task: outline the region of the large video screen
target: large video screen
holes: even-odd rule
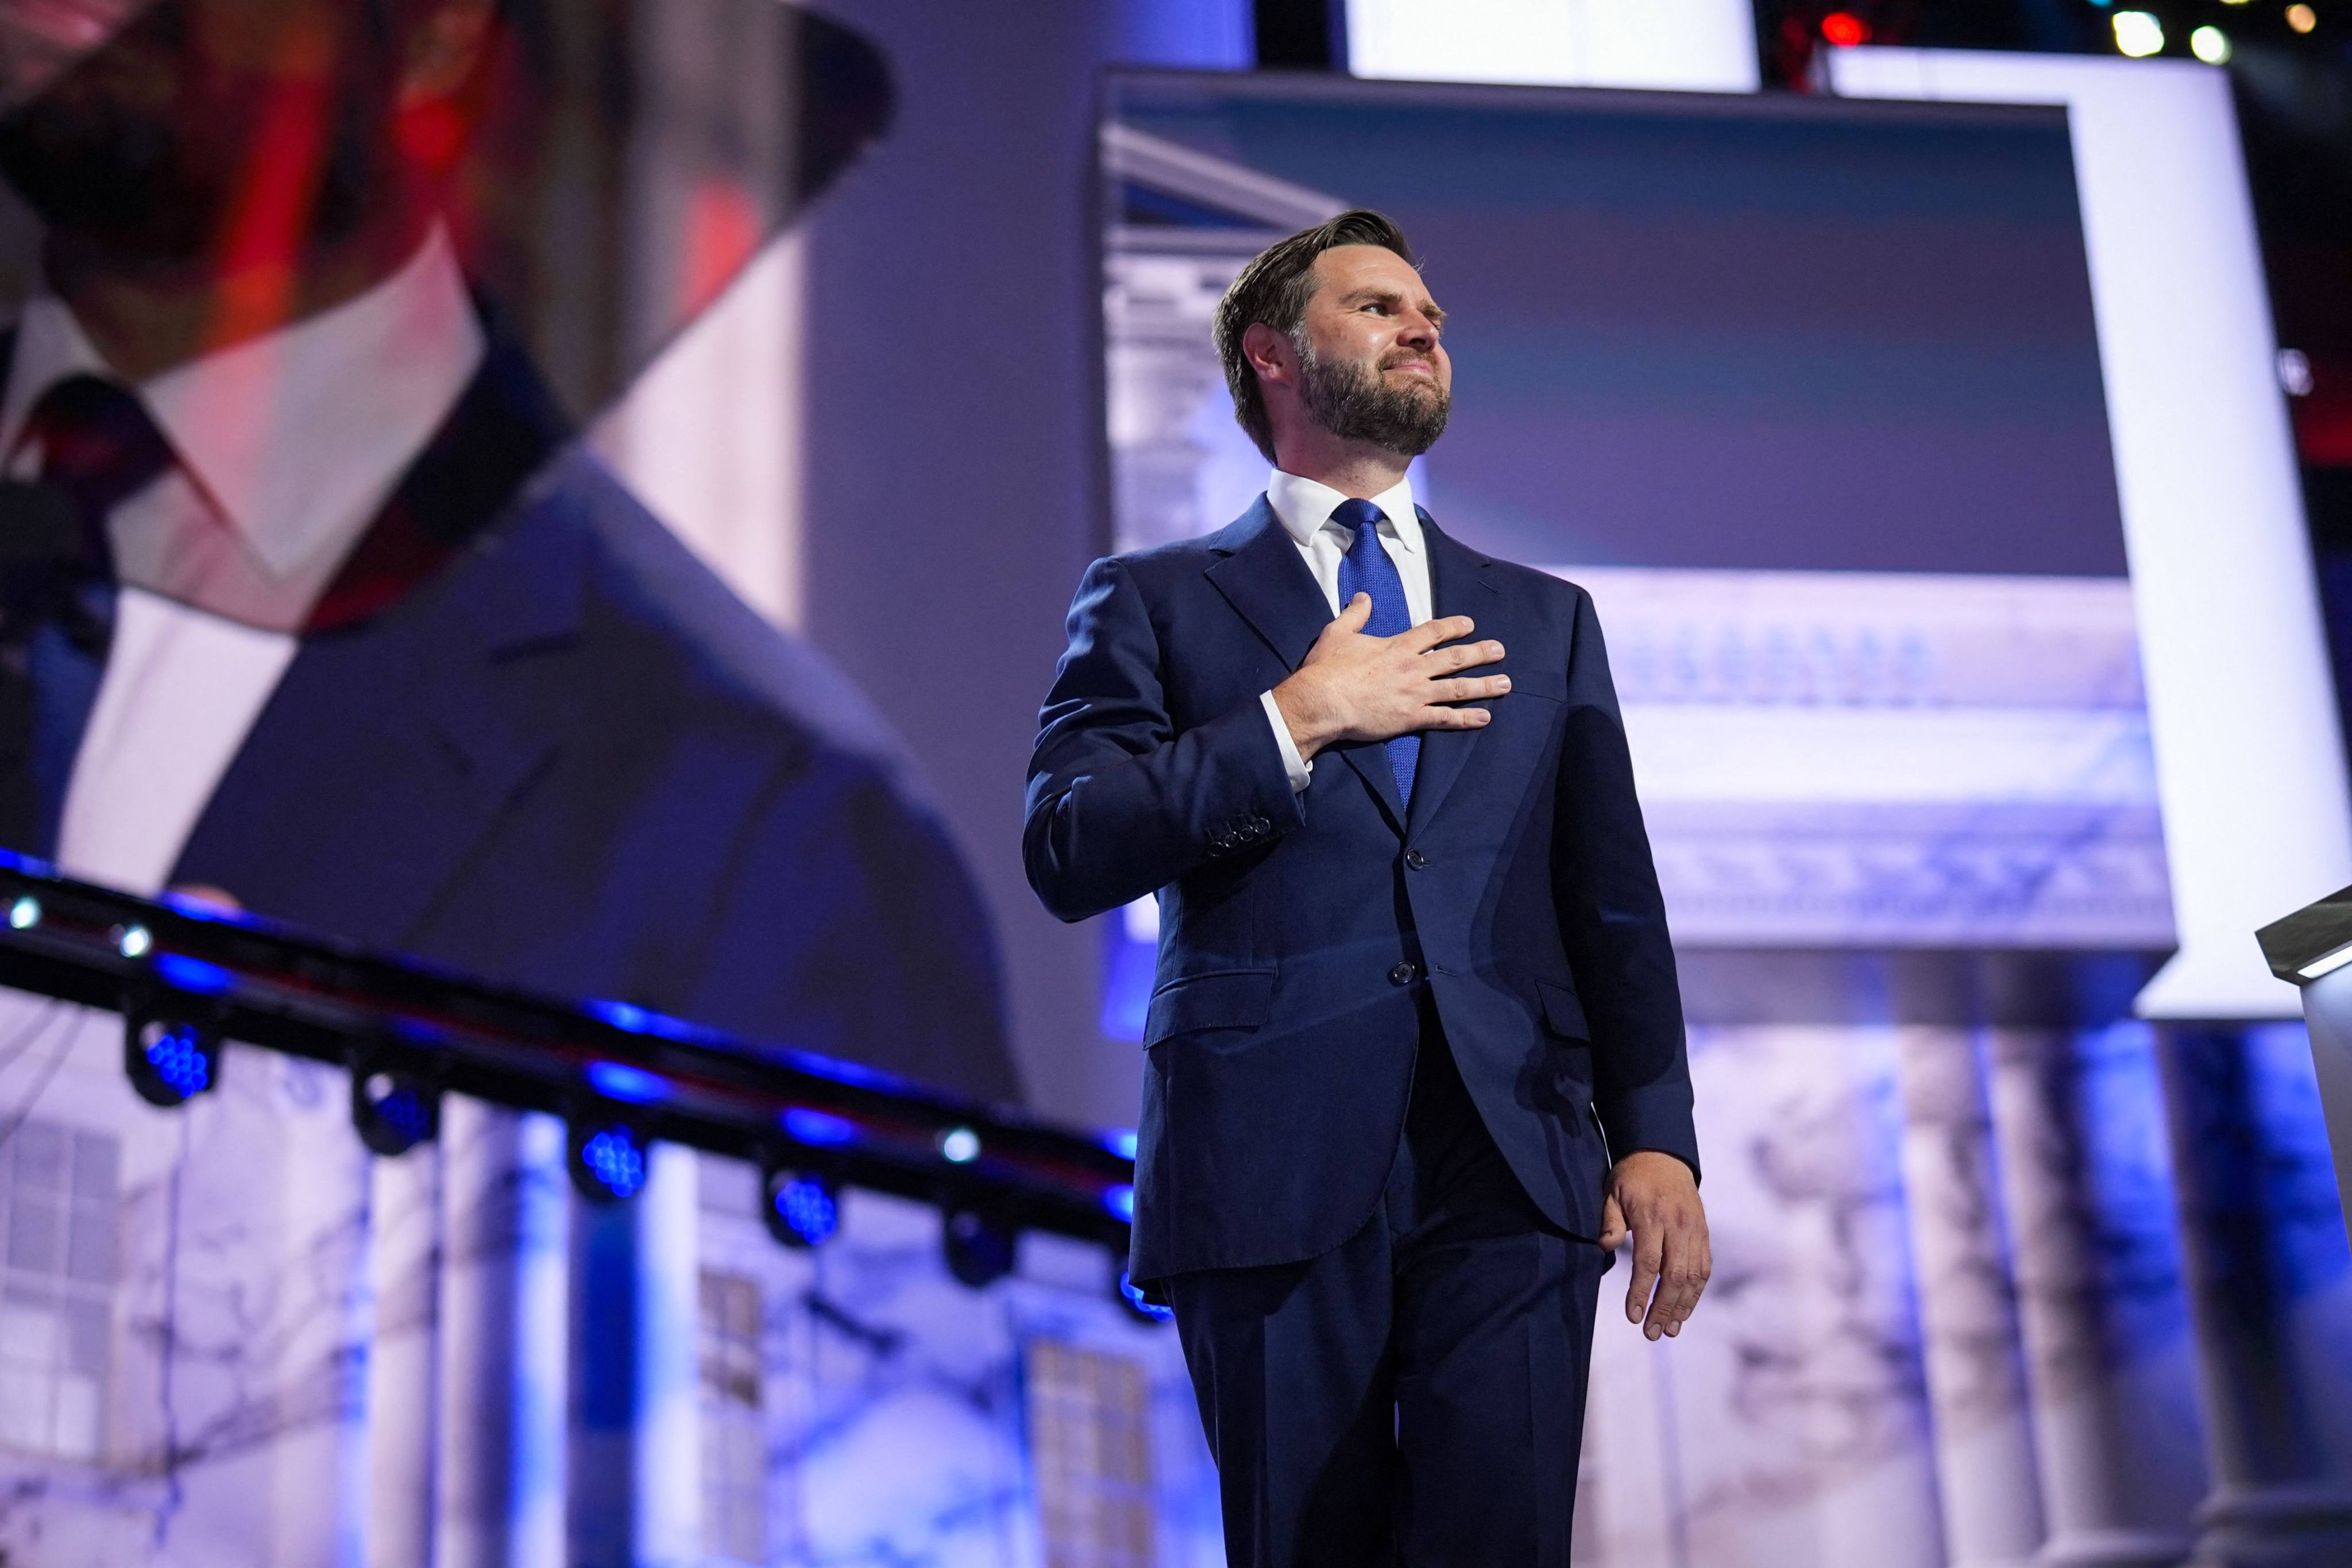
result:
[[[1416,495],[1441,527],[1473,546],[1566,575],[1592,592],[1607,637],[1674,931],[1685,947],[2168,948],[2172,917],[2097,338],[2064,110],[1133,73],[1110,79],[1101,128],[1106,409],[1117,550],[1221,528],[1264,488],[1267,464],[1235,425],[1208,333],[1214,305],[1243,263],[1271,240],[1358,205],[1397,218],[1419,252],[1456,368],[1452,426],[1416,469]],[[1132,1034],[1155,926],[1149,904],[1130,909],[1115,936],[1105,1027]]]

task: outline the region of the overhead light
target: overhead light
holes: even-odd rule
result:
[[[839,1194],[833,1183],[821,1174],[790,1167],[774,1167],[763,1173],[766,1199],[762,1216],[773,1239],[798,1249],[812,1249],[830,1240],[839,1229]]]
[[[2200,26],[2192,31],[2189,40],[2190,49],[2197,58],[2210,65],[2220,66],[2227,63],[2231,54],[2231,46],[2228,36],[2219,27],[2208,25]]]
[[[2290,27],[2297,33],[2307,34],[2315,29],[2317,18],[2314,10],[2308,4],[2295,4],[2288,6],[2285,13],[2285,18]]]
[[[1837,11],[1825,16],[1821,24],[1822,37],[1835,47],[1849,47],[1868,42],[1872,31],[1864,20],[1848,12]]]
[[[215,1028],[195,1020],[140,1009],[126,1016],[125,1068],[134,1090],[148,1103],[169,1109],[217,1087],[222,1038]]]
[[[943,1249],[950,1275],[968,1287],[980,1289],[1012,1271],[1016,1263],[1018,1231],[992,1216],[971,1209],[958,1209],[946,1214],[943,1224]]]
[[[646,1185],[649,1170],[646,1146],[642,1135],[627,1124],[615,1121],[597,1124],[576,1124],[572,1128],[569,1169],[574,1189],[590,1201],[602,1204],[633,1199]]]
[[[437,1136],[440,1094],[432,1080],[385,1058],[362,1054],[353,1059],[351,1073],[351,1110],[355,1131],[363,1144],[376,1154],[394,1158]]]
[[[938,1138],[938,1147],[941,1157],[952,1163],[968,1164],[977,1160],[982,1151],[982,1141],[976,1132],[968,1127],[958,1126],[945,1131]]]
[[[1115,1290],[1121,1305],[1136,1318],[1149,1323],[1160,1324],[1173,1321],[1173,1310],[1150,1299],[1132,1282],[1123,1257],[1114,1257],[1112,1260]]]
[[[2143,11],[2123,11],[2114,14],[2112,24],[2117,49],[2125,56],[2137,58],[2153,56],[2163,50],[2165,40],[2162,24],[2155,15]]]

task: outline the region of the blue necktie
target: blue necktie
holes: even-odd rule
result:
[[[1391,637],[1411,629],[1412,621],[1401,575],[1381,541],[1378,528],[1385,513],[1370,500],[1352,499],[1342,501],[1331,513],[1331,521],[1352,531],[1353,539],[1339,568],[1339,595],[1343,608],[1359,592],[1370,595],[1372,610],[1363,634],[1377,637]],[[1409,806],[1421,742],[1419,732],[1409,732],[1386,742],[1386,749],[1401,802]]]

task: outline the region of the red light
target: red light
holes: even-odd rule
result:
[[[1822,35],[1832,46],[1851,47],[1867,42],[1872,33],[1867,23],[1853,15],[1841,11],[1832,13],[1824,17],[1821,25]]]

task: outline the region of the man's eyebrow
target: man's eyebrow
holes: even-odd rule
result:
[[[1406,297],[1399,290],[1368,286],[1351,291],[1343,298],[1342,304],[1350,305],[1364,302],[1381,302],[1402,305]],[[1442,326],[1447,313],[1425,295],[1418,303],[1418,309],[1434,324]]]

